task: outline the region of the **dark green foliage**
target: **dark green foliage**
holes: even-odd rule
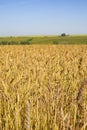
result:
[[[32,39],[27,39],[29,40],[21,41],[20,44],[23,45],[28,45],[32,43]]]
[[[5,40],[1,41],[0,40],[0,45],[28,45],[32,43],[32,39],[27,39],[29,40],[19,41],[3,41]],[[11,38],[12,38],[12,37],[11,36]]]
[[[0,45],[13,45],[18,44],[14,41],[0,41]]]
[[[59,42],[55,40],[54,42],[53,40],[53,44],[59,44]]]

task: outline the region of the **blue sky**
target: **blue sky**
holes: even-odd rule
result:
[[[23,35],[59,35],[64,32],[68,34],[87,34],[87,0],[0,0],[0,36],[4,36]]]

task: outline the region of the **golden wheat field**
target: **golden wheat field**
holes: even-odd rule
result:
[[[87,45],[31,45],[19,46],[13,45],[15,46],[0,46],[0,130],[87,130]]]

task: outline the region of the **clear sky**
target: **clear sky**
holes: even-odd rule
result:
[[[23,35],[47,35],[49,34],[54,35],[63,33],[63,32],[67,34],[87,34],[87,0],[0,0],[0,36],[4,36]]]

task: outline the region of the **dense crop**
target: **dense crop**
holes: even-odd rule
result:
[[[0,49],[0,130],[87,130],[87,45],[70,45],[72,46],[66,45],[67,46],[61,45],[58,46],[54,45],[50,45],[46,46],[44,45],[40,46],[40,45],[35,46],[34,44],[29,46],[1,46]]]

